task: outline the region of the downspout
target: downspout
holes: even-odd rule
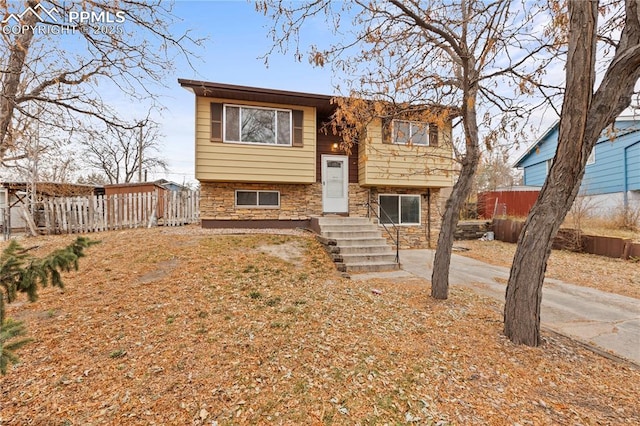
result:
[[[624,169],[623,167],[624,187],[624,192],[623,197],[624,209],[628,208],[628,193],[629,189],[628,178],[628,150],[636,145],[640,143],[640,141],[638,141],[632,144],[631,144],[624,148],[623,155]]]
[[[627,151],[629,147],[634,145],[630,145],[630,146],[625,147],[623,153],[623,160],[624,164],[623,169],[623,178],[624,182],[623,186],[624,190],[623,195],[623,203],[625,211],[628,207],[628,181],[627,158]]]
[[[427,240],[428,248],[432,248],[431,245],[431,192],[430,188],[427,188],[426,196],[427,200]]]

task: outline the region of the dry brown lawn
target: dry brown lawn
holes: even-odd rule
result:
[[[21,362],[0,379],[0,425],[81,425],[376,424],[605,425],[640,424],[640,372],[637,368],[603,358],[562,337],[545,333],[541,348],[515,346],[501,335],[501,318],[495,302],[461,288],[453,288],[447,302],[429,299],[429,283],[421,280],[356,282],[341,278],[318,243],[308,236],[250,235],[217,235],[195,228],[157,229],[103,233],[94,236],[103,242],[89,249],[79,271],[65,275],[66,290],[46,288],[36,303],[19,302],[9,306],[9,316],[25,321],[34,341],[20,351]],[[43,254],[72,240],[70,236],[29,239],[25,245],[38,244]]]
[[[626,296],[640,299],[640,261],[634,260],[627,261],[588,254],[584,254],[561,250],[553,250],[548,262],[546,277],[561,280],[565,282]],[[485,241],[473,240],[471,241],[457,241],[453,246],[466,248],[470,250],[455,253],[500,266],[510,267],[515,251],[516,245],[498,241]]]

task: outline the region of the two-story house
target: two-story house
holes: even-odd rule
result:
[[[603,131],[587,161],[580,194],[589,198],[593,213],[604,214],[621,207],[629,207],[636,208],[640,207],[640,121],[632,118],[625,118],[621,117],[611,126]],[[524,185],[535,186],[539,187],[543,185],[556,152],[559,128],[559,123],[555,122],[517,161],[513,167],[524,168]]]
[[[387,224],[391,222],[401,228],[401,247],[426,247],[429,232],[435,240],[439,226],[439,210],[436,205],[440,188],[452,186],[452,157],[450,120],[446,126],[402,120],[390,122],[391,128],[385,128],[381,119],[374,119],[367,127],[367,131],[347,153],[341,147],[341,137],[322,130],[323,124],[329,121],[336,109],[331,96],[180,79],[179,84],[195,94],[195,174],[201,185],[200,215],[203,227],[243,227],[280,228],[308,227],[313,217],[331,215],[370,218],[377,223],[376,214]]]

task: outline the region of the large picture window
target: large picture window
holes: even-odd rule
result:
[[[232,105],[224,105],[224,142],[268,144],[288,146],[292,146],[292,111],[268,108],[236,106]]]
[[[379,205],[380,209],[379,214],[381,223],[385,224],[420,225],[420,195],[379,195]]]
[[[235,190],[236,205],[237,207],[256,208],[277,208],[280,204],[280,193],[277,191],[255,191]]]
[[[429,125],[426,123],[398,120],[393,120],[393,143],[405,145],[416,145],[429,146]]]

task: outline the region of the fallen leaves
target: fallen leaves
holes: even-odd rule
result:
[[[4,425],[41,424],[207,424],[441,424],[637,424],[640,420],[637,397],[640,391],[640,372],[596,355],[559,336],[545,334],[542,348],[515,346],[502,336],[497,303],[464,289],[452,288],[450,300],[438,301],[429,298],[429,284],[423,280],[354,282],[340,278],[322,248],[308,235],[219,235],[193,227],[179,229],[150,229],[101,234],[99,250],[90,250],[78,273],[67,274],[65,292],[45,288],[38,302],[9,305],[9,315],[25,321],[31,336],[38,339],[19,352],[23,362],[0,379],[0,423]],[[63,244],[67,236],[39,238],[43,250]]]
[[[553,250],[547,265],[546,277],[560,280],[569,283],[592,288],[625,296],[640,299],[640,263],[589,254],[576,253],[563,250]],[[517,245],[498,241],[488,241],[470,240],[456,242],[456,246],[462,247],[468,250],[457,253],[461,255],[499,266],[510,267]]]

